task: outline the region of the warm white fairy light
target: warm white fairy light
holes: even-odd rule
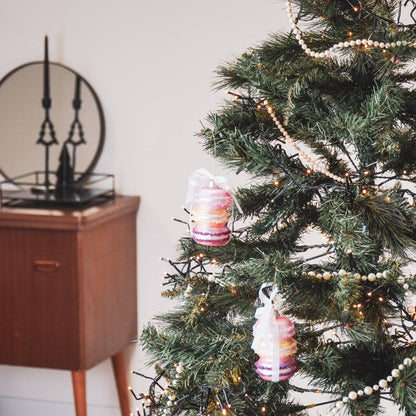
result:
[[[331,173],[330,171],[326,169],[323,165],[318,162],[314,160],[305,152],[299,148],[293,139],[285,129],[277,117],[274,111],[272,106],[270,106],[268,100],[264,100],[263,104],[266,108],[270,116],[277,127],[282,134],[284,138],[286,144],[291,146],[296,149],[297,152],[300,159],[311,165],[312,165],[312,169],[308,168],[306,172],[307,174],[311,174],[313,170],[317,171],[334,180],[341,183],[345,183],[346,179]]]
[[[293,16],[292,4],[290,0],[287,0],[287,8],[289,19],[290,19],[293,31],[298,42],[301,47],[307,55],[316,58],[329,58],[331,54],[340,50],[343,49],[354,47],[362,45],[364,48],[373,47],[385,50],[396,47],[405,46],[412,48],[416,48],[416,42],[404,41],[406,40],[388,43],[380,42],[369,39],[359,39],[346,41],[335,44],[327,50],[321,52],[312,50],[310,48],[303,39],[300,30],[297,25],[297,19]],[[358,8],[354,8],[354,11],[358,11]]]
[[[321,273],[316,271],[302,272],[303,277],[314,278],[318,280],[328,280],[338,276],[348,280],[353,280],[367,282],[376,282],[377,280],[390,278],[389,271],[386,270],[382,272],[370,273],[368,275],[357,273],[348,272],[342,269],[341,270],[332,272],[325,271]],[[404,293],[404,298],[408,300],[414,295],[404,277],[405,276],[399,276],[396,281],[398,284],[403,285]],[[363,305],[359,303],[352,304],[352,308],[357,309],[358,315],[362,318],[364,318],[364,313],[361,309]],[[378,294],[376,298],[380,303],[384,303],[387,300],[382,296]],[[366,292],[366,297],[373,298],[374,292],[370,290]],[[416,340],[411,339],[407,340],[409,344],[415,342]],[[414,315],[414,312],[408,310],[408,314]],[[397,326],[393,329],[397,330]]]
[[[377,383],[372,386],[366,386],[362,389],[355,391],[351,391],[340,400],[335,403],[335,407],[329,412],[328,416],[335,416],[348,402],[356,400],[359,396],[370,395],[375,391],[388,388],[389,384],[396,378],[400,377],[401,372],[416,362],[416,355],[411,358],[409,357],[404,358],[403,362],[396,368],[392,369],[389,375],[384,379],[380,379]],[[351,273],[342,269],[333,273],[327,272],[319,273],[314,271],[304,272],[302,273],[305,277],[314,278],[321,280],[324,275],[328,276],[325,280],[338,276],[359,281],[368,281],[373,282],[379,279],[389,277],[389,272],[386,270],[382,272],[370,273],[367,275],[362,275],[359,273]],[[405,291],[405,297],[409,297],[414,294],[409,290],[409,283],[405,283],[405,279],[402,275],[397,278],[397,284],[403,284],[403,288]],[[352,305],[352,307],[359,310],[362,306],[362,303]],[[377,298],[380,302],[384,302],[385,300],[381,295]],[[370,297],[374,294],[368,291],[366,296]],[[363,311],[359,311],[359,315],[363,315]]]

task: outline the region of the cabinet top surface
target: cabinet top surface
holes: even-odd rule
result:
[[[137,212],[140,201],[140,197],[134,196],[124,196],[118,195],[113,199],[100,204],[82,209],[49,209],[2,207],[0,209],[0,226],[21,226],[25,227],[29,226],[45,228],[78,229],[91,224],[105,220],[109,218],[133,212]]]

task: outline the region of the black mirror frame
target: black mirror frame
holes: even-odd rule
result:
[[[78,184],[89,177],[96,165],[100,157],[103,150],[105,139],[105,121],[103,109],[96,93],[89,82],[81,75],[78,72],[67,66],[56,62],[50,62],[49,66],[57,66],[69,71],[76,76],[79,76],[82,81],[87,87],[91,93],[97,106],[98,115],[99,115],[100,134],[96,151],[94,157],[89,165],[77,180]],[[43,65],[44,61],[33,61],[21,65],[13,69],[0,79],[0,88],[12,75],[21,70],[32,65]],[[3,170],[0,165],[0,174],[9,182],[13,183],[13,178],[10,178]]]

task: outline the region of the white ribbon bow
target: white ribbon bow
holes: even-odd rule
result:
[[[255,325],[254,336],[251,347],[256,353],[260,353],[270,349],[265,345],[271,343],[272,363],[272,377],[271,381],[275,382],[279,381],[280,371],[280,352],[279,331],[279,327],[276,321],[273,300],[279,291],[274,287],[268,298],[262,290],[273,285],[272,283],[263,283],[259,291],[259,298],[264,305],[256,309],[255,317],[257,321]]]
[[[231,190],[230,186],[226,177],[222,176],[216,176],[212,174],[207,170],[203,168],[199,168],[201,169],[196,170],[189,176],[188,181],[188,187],[185,204],[192,203],[195,195],[196,191],[208,184],[211,180],[219,187],[225,191],[229,192],[232,197],[235,204],[240,213],[243,214],[242,210],[239,204]]]

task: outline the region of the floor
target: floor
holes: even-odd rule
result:
[[[50,416],[54,415],[65,416],[75,416],[74,406],[73,402],[58,402],[39,400],[33,400],[18,398],[0,396],[0,416],[20,416],[24,415],[37,416]],[[114,407],[104,406],[92,405],[88,407],[88,416],[120,416],[121,414],[119,409]]]

